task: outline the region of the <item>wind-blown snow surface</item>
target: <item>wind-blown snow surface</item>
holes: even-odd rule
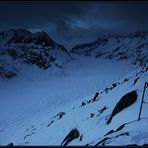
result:
[[[5,145],[12,142],[16,145],[60,145],[62,141],[71,129],[76,127],[83,136],[82,141],[78,139],[72,141],[69,145],[85,145],[91,143],[94,145],[98,143],[109,130],[118,128],[122,124],[137,119],[137,115],[140,104],[140,102],[143,86],[145,81],[148,77],[146,72],[135,75],[138,69],[125,61],[120,61],[103,59],[99,59],[92,57],[86,57],[73,55],[75,59],[71,62],[66,64],[64,68],[59,70],[59,68],[53,67],[44,71],[35,67],[27,67],[22,72],[20,76],[10,80],[1,79],[0,82],[0,145]],[[127,136],[127,142],[122,136],[118,138],[109,140],[108,144],[118,145],[132,143],[142,144],[148,141],[147,137],[148,131],[143,130],[143,126],[147,126],[148,120],[141,120],[139,125],[136,121],[126,127],[125,130],[130,131],[133,137]],[[105,120],[106,117],[111,114],[113,108],[122,96],[134,89],[138,89],[138,99],[136,103],[115,116],[110,125],[106,125]],[[90,103],[82,107],[80,107],[82,101],[91,99],[96,94],[94,93],[102,91],[98,101]],[[121,82],[117,87],[110,91],[106,94],[103,90],[107,87],[111,86],[111,83]],[[109,107],[102,114],[97,116],[99,114],[98,110],[105,106]],[[58,120],[58,117],[53,117],[61,111],[65,113],[62,118]],[[144,132],[145,134],[142,139],[138,138],[132,138],[142,134],[139,132]],[[133,82],[139,74],[140,78],[134,86],[132,86]],[[122,82],[126,77],[130,77],[128,82]],[[89,118],[91,113],[94,114],[93,118]],[[115,135],[122,133],[121,131],[115,133]],[[146,115],[147,107],[143,113]],[[131,129],[132,124],[136,127]],[[51,125],[47,126],[52,121]]]

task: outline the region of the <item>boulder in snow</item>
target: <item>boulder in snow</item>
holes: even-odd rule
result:
[[[137,99],[137,95],[136,91],[131,91],[133,92],[130,92],[123,96],[117,104],[112,112],[111,116],[108,120],[107,123],[108,125],[111,121],[113,117],[114,116],[121,111],[126,108],[133,104]]]
[[[67,145],[73,140],[79,137],[80,135],[79,131],[76,129],[72,129],[69,133],[64,139],[61,144],[61,146],[66,146]]]

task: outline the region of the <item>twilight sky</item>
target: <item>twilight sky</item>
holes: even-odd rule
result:
[[[125,2],[127,1],[119,2],[76,2],[69,2],[0,2],[0,31],[9,29],[18,28],[24,28],[28,29],[32,31],[38,31],[42,30],[48,32],[49,36],[59,43],[63,44],[69,48],[73,45],[77,43],[81,43],[91,41],[93,41],[103,34],[110,33],[123,32],[144,31],[148,31],[148,2],[137,2]]]

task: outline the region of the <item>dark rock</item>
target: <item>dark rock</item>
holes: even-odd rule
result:
[[[49,127],[54,121],[53,120],[46,126]]]
[[[109,139],[112,139],[108,137],[105,138],[98,142],[95,146],[97,146],[101,144],[102,143],[106,144],[105,143],[105,141]]]
[[[129,58],[125,55],[123,55],[118,58],[121,60],[123,60]]]
[[[102,109],[98,110],[99,114],[99,115],[103,113],[107,108],[108,110],[108,107],[104,106]]]
[[[113,88],[117,86],[115,82],[113,85],[112,83]]]
[[[57,63],[55,63],[55,66],[59,68],[62,68],[62,66]]]
[[[111,134],[115,132],[117,132],[123,129],[125,125],[126,124],[122,124],[122,125],[115,130],[116,131],[112,130],[111,130],[106,134],[104,136]]]
[[[108,55],[104,58],[107,58],[111,60],[112,59],[112,55]]]
[[[79,137],[80,134],[78,130],[76,129],[72,129],[69,133],[64,139],[61,144],[61,146],[66,146],[67,145],[73,140]]]
[[[57,119],[61,119],[63,116],[64,114],[65,116],[65,112],[60,112],[56,115],[60,117]]]
[[[125,136],[123,135],[129,136],[129,133],[127,131],[126,133],[122,133],[122,134],[116,136],[115,138],[117,138],[121,136]]]
[[[113,50],[116,51],[117,51],[121,48],[119,47],[118,47]],[[119,40],[118,41],[119,43]]]
[[[14,146],[14,144],[12,142],[7,145],[8,146]]]
[[[32,43],[36,45],[49,46],[55,47],[54,46],[54,41],[46,34],[48,33],[46,33],[42,31],[43,32],[32,33],[29,31],[25,29],[16,29],[18,30],[14,30],[13,35],[7,43],[10,44],[12,43],[19,44],[17,43],[22,44],[27,44],[25,43],[29,44]]]
[[[111,130],[106,134],[104,136],[111,134],[115,132],[114,130]]]
[[[109,89],[110,88],[105,88],[105,92],[108,93]]]
[[[129,80],[126,78],[125,77],[124,82],[127,82]]]
[[[99,92],[96,92],[96,93],[92,100],[95,101],[96,101],[97,98],[99,94]]]
[[[8,49],[10,50],[7,50],[8,55],[9,55],[14,59],[18,58],[17,57],[17,51],[13,49]]]
[[[87,105],[86,104],[83,100],[81,106]]]
[[[124,128],[125,124],[123,124],[115,130],[117,131],[115,132],[122,130]]]
[[[133,85],[132,86],[136,84],[139,78],[139,77],[135,79]]]
[[[80,142],[81,140],[82,142],[83,134],[81,134],[80,138]]]
[[[87,103],[90,103],[91,101],[92,100],[88,100]]]
[[[102,113],[107,109],[109,108],[106,106],[105,106],[99,111]]]
[[[131,91],[133,92],[130,92],[124,96],[122,97],[113,110],[110,118],[108,119],[107,124],[109,124],[114,116],[121,111],[126,108],[133,104],[137,99],[137,95],[136,91]]]
[[[0,75],[2,78],[11,79],[17,76],[17,74],[15,72],[7,70],[2,67],[0,67]]]
[[[28,133],[26,136],[25,134],[24,140],[29,136],[30,136]]]
[[[31,132],[33,133],[27,134],[24,138],[24,140],[28,137],[34,134],[35,134],[35,132]]]
[[[93,113],[89,114],[91,115],[90,118],[91,118],[95,115]]]

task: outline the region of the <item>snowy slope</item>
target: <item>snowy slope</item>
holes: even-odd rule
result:
[[[119,126],[124,122],[119,123],[109,126],[106,125],[104,119],[111,111],[113,106],[120,97],[128,91],[135,89],[130,87],[134,78],[135,78],[131,72],[136,70],[136,68],[125,62],[120,62],[101,59],[92,58],[75,56],[75,60],[65,66],[65,71],[60,72],[55,70],[52,75],[49,71],[48,74],[43,73],[40,76],[32,77],[27,81],[27,78],[24,83],[24,81],[20,79],[11,80],[9,84],[5,81],[0,85],[1,89],[0,98],[4,98],[1,101],[1,119],[0,123],[1,127],[0,138],[0,144],[6,144],[13,142],[17,145],[60,145],[62,141],[70,129],[77,127],[84,136],[81,142],[78,140],[74,141],[69,145],[84,145],[94,141],[95,139],[102,138],[102,136],[112,128]],[[128,83],[124,83],[120,85],[109,93],[107,94],[103,92],[101,96],[99,101],[91,103],[86,106],[80,107],[82,101],[87,100],[93,98],[96,92],[102,91],[108,86],[115,82],[122,82],[121,78],[129,73],[134,77]],[[105,106],[105,105],[109,107],[103,115],[97,116],[98,112],[97,111]],[[66,113],[65,114],[62,119],[58,120],[58,116],[53,118],[57,113],[62,111]],[[145,78],[141,78],[141,82],[136,88],[143,86],[143,82]],[[95,113],[94,117],[90,119],[90,113]],[[52,125],[48,127],[47,126],[51,121],[55,121]],[[116,94],[118,95],[110,101],[109,100]],[[129,115],[136,110],[132,110],[131,112],[128,112]],[[99,128],[104,129],[99,133]],[[95,132],[98,128],[98,133]],[[123,70],[121,72],[121,65]],[[35,79],[38,77],[39,80]]]
[[[71,52],[76,54],[88,56],[93,56],[97,58],[101,57],[109,59],[115,59],[129,61],[133,64],[140,66],[145,66],[148,62],[148,49],[147,51],[148,45],[148,33],[146,32],[135,32],[137,33],[125,34],[117,34],[105,35],[104,37],[100,38],[99,38],[95,41],[90,43],[82,44],[74,46],[71,50]]]
[[[70,55],[67,51],[64,46],[59,44],[55,42],[44,32],[39,32],[33,33],[24,29],[14,29],[6,31],[0,33],[0,77],[7,78],[12,78],[20,75],[21,71],[27,67],[29,67],[32,65],[43,70],[47,69],[53,66],[60,68],[62,68],[63,64],[71,60],[71,56]]]
[[[119,60],[118,57],[110,59],[105,58],[101,56],[97,58],[94,56],[86,56],[79,51],[80,55],[72,54],[72,60],[69,54],[65,51],[56,48],[51,53],[58,57],[62,55],[63,56],[56,59],[63,63],[62,67],[56,66],[52,66],[46,69],[39,68],[36,64],[25,64],[18,61],[23,59],[15,60],[19,63],[14,63],[14,66],[19,66],[16,64],[20,63],[20,67],[17,69],[21,71],[18,76],[13,79],[0,79],[0,145],[6,145],[12,141],[15,145],[60,145],[64,139],[73,128],[78,130],[75,134],[76,138],[66,145],[98,145],[126,145],[133,144],[142,145],[148,143],[148,132],[147,128],[148,122],[148,113],[147,103],[143,103],[143,107],[140,121],[137,121],[144,84],[148,79],[148,67],[144,66],[147,64],[142,65],[142,69],[137,62],[136,65],[131,65],[132,59],[131,57],[127,60]],[[108,125],[107,122],[113,112],[114,108],[122,97],[132,91],[136,91],[137,95],[137,100],[131,105],[116,114]],[[144,101],[148,102],[147,98],[148,90],[147,88],[146,91]],[[4,62],[10,58],[7,54],[3,54],[8,58],[2,58]],[[142,48],[144,55],[147,55],[147,50]],[[25,49],[31,44],[25,44]],[[41,51],[47,48],[42,46]],[[110,49],[106,49],[108,54]],[[137,40],[137,42],[142,42],[141,40]],[[36,50],[34,47],[30,50]],[[20,46],[17,51],[21,50]],[[10,66],[12,61],[10,61],[9,66]],[[132,57],[132,50],[130,50]],[[29,37],[27,37],[27,43]],[[4,45],[0,47],[6,47]],[[64,141],[63,144],[67,144]],[[14,46],[16,49],[16,44]]]

